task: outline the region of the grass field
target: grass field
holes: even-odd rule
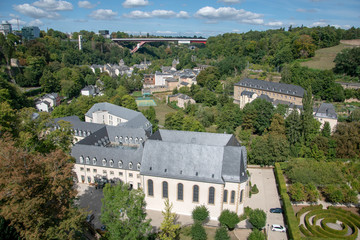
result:
[[[306,66],[310,68],[324,70],[329,70],[335,67],[335,63],[333,62],[337,54],[342,50],[346,48],[351,47],[351,45],[343,44],[345,43],[341,43],[338,45],[333,47],[316,50],[315,55],[311,60],[303,62],[300,63],[301,66]]]

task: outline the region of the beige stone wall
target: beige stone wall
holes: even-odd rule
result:
[[[178,82],[166,82],[166,83],[168,90],[172,90],[171,91],[176,88],[177,88]]]
[[[331,132],[334,132],[336,128],[337,122],[338,122],[337,119],[328,118],[320,117],[316,117],[314,116],[321,124],[320,128],[322,129],[325,123],[325,122],[329,122],[331,130]]]
[[[109,125],[116,126],[120,123],[127,122],[128,120],[114,115],[110,114],[106,111],[97,111],[92,113],[92,118],[90,118],[87,116],[85,116],[85,122],[89,122],[103,124]]]
[[[185,100],[181,98],[176,99],[178,100],[177,106],[181,108],[185,108],[185,105],[189,103],[194,104],[195,104],[195,100],[191,99],[187,99]]]

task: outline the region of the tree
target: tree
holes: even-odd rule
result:
[[[145,196],[141,189],[137,189],[129,190],[129,185],[121,183],[113,186],[107,183],[103,191],[105,197],[102,199],[101,218],[102,223],[106,225],[109,232],[109,239],[142,239],[151,229],[150,220],[146,220],[145,204]]]
[[[313,116],[313,103],[311,85],[304,94],[302,104],[303,102],[303,110],[300,115],[302,127],[302,135],[305,141],[305,144],[308,146],[312,139],[312,138],[317,131],[316,127],[314,124],[314,120],[316,121]]]
[[[261,229],[265,226],[266,222],[266,214],[263,210],[259,209],[256,209],[251,212],[249,217],[249,221],[252,225],[255,228],[260,230]]]
[[[360,122],[351,122],[349,123],[338,123],[338,124],[335,131],[333,135],[333,137],[336,142],[336,153],[337,157],[342,158],[355,158],[360,156]]]
[[[314,43],[313,45],[313,39],[310,37],[312,36],[306,35],[305,34],[300,36],[294,41],[293,45],[297,56],[297,57],[304,58],[306,58],[314,56],[316,47]]]
[[[0,137],[3,133],[4,135],[4,132],[15,133],[16,127],[15,128],[17,121],[17,117],[15,112],[7,102],[1,102],[0,105]]]
[[[317,201],[319,197],[319,193],[316,187],[313,183],[310,183],[305,185],[305,192],[307,196],[307,201],[312,202],[317,202]]]
[[[176,238],[178,234],[178,230],[180,229],[180,225],[175,223],[176,218],[176,214],[171,212],[172,206],[173,205],[169,203],[169,199],[166,199],[165,204],[165,209],[162,213],[164,219],[160,227],[160,232],[158,236],[160,240],[169,240],[176,239]]]
[[[0,218],[0,239],[5,240],[21,240],[21,239],[15,228],[9,225],[10,223],[10,222],[5,220],[1,215]]]
[[[334,73],[346,74],[350,76],[359,77],[360,79],[360,49],[356,47],[352,48],[348,48],[343,50],[339,53],[337,55],[334,61],[335,63]]]
[[[166,129],[175,130],[182,130],[183,128],[183,115],[182,111],[178,111],[178,112],[169,113],[165,115],[165,127]]]
[[[61,88],[60,83],[53,75],[49,70],[45,70],[40,80],[40,84],[42,88],[42,89],[45,93],[58,92],[59,92]]]
[[[29,239],[75,239],[80,238],[85,218],[85,214],[73,207],[72,203],[76,193],[73,187],[72,173],[73,163],[69,161],[69,157],[60,150],[53,151],[48,154],[30,153],[20,148],[16,147],[14,141],[7,137],[0,139],[0,191],[1,215],[15,228],[22,238]]]
[[[305,194],[304,187],[301,183],[297,182],[293,184],[292,184],[289,189],[289,192],[292,200],[298,202],[306,200]]]
[[[235,227],[240,221],[239,217],[238,216],[235,212],[230,211],[227,209],[226,209],[221,212],[221,214],[218,219],[219,221],[221,226],[226,226],[229,230],[233,230]]]
[[[253,230],[248,237],[247,240],[265,240],[265,236],[262,232],[257,229],[253,229]]]
[[[329,138],[331,134],[331,130],[329,122],[326,121],[324,124],[324,125],[321,131],[322,136]]]
[[[207,235],[205,230],[201,223],[199,222],[195,222],[191,228],[191,234],[192,240],[205,240],[207,239]]]
[[[224,227],[219,227],[221,228],[217,228],[215,236],[215,240],[229,240],[231,239],[229,235],[228,234],[227,229]]]
[[[196,222],[200,222],[202,224],[207,220],[209,216],[209,212],[205,205],[200,205],[202,206],[197,206],[193,209],[192,213],[192,217],[195,223]]]
[[[123,107],[133,110],[138,111],[137,105],[134,98],[133,97],[129,95],[126,95],[122,97],[121,102]]]

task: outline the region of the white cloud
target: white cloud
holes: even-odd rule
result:
[[[39,27],[44,25],[42,21],[38,19],[36,19],[32,21],[27,24],[29,26],[38,26]]]
[[[312,27],[318,26],[323,27],[328,25],[329,24],[324,21],[321,21],[320,19],[320,21],[312,23],[311,26]]]
[[[53,0],[40,0],[35,2],[31,5],[33,5],[40,8],[45,9],[49,11],[62,11],[71,10],[73,9],[73,5],[69,2],[60,0],[59,1]]]
[[[79,0],[78,5],[80,8],[85,8],[90,9],[95,7],[96,5],[97,4],[92,4],[88,1],[80,1]]]
[[[176,34],[176,32],[168,31],[156,31],[157,34]]]
[[[218,2],[222,2],[226,4],[238,4],[242,2],[242,0],[218,0]]]
[[[318,11],[315,9],[307,9],[300,8],[296,9],[297,12],[310,13],[314,13]]]
[[[16,27],[18,24],[22,26],[26,24],[26,22],[19,19],[20,20],[16,19],[12,19],[8,21],[12,26],[13,24],[13,29],[15,25]]]
[[[101,20],[111,19],[117,16],[117,12],[113,12],[112,10],[108,9],[99,9],[94,11],[89,15],[89,16],[94,19]]]
[[[149,5],[149,4],[148,0],[124,0],[126,1],[122,3],[124,4],[122,4],[124,8],[128,8],[143,7]]]
[[[230,7],[221,7],[217,9],[207,6],[198,10],[195,15],[196,17],[211,20],[211,21],[218,20],[234,20],[247,23],[261,24],[262,19],[260,19],[263,15],[243,10],[245,9],[237,9]]]
[[[55,12],[51,12],[45,11],[39,8],[37,8],[28,4],[23,4],[21,5],[14,5],[14,9],[19,12],[25,15],[36,19],[43,18],[57,18],[61,16],[59,14]]]
[[[244,19],[240,21],[243,23],[252,24],[256,25],[260,25],[264,24],[264,20],[262,19]]]
[[[10,17],[15,18],[19,18],[19,16],[11,13],[12,14],[9,14]]]
[[[272,27],[279,27],[283,26],[283,22],[279,21],[272,21],[274,22],[269,22],[265,25]]]
[[[128,14],[124,14],[123,16],[129,18],[137,19],[152,18],[170,18],[174,17],[181,18],[188,18],[189,16],[187,12],[183,11],[181,11],[178,13],[175,12],[170,10],[154,10],[151,12],[147,12],[136,10],[134,11],[133,11]]]

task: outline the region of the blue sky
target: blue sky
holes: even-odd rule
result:
[[[136,35],[148,33],[158,35],[182,35],[191,36],[195,35],[207,37],[230,32],[246,32],[250,30],[263,30],[275,28],[294,26],[325,26],[329,25],[346,29],[352,26],[360,27],[360,0],[220,0],[168,0],[164,1],[156,0],[94,0],[84,1],[62,0],[0,0],[0,19],[9,21],[13,25],[13,29],[18,29],[18,22],[20,27],[32,25],[38,26],[43,30],[50,28],[68,33],[83,30],[98,32],[100,30],[121,31]]]

